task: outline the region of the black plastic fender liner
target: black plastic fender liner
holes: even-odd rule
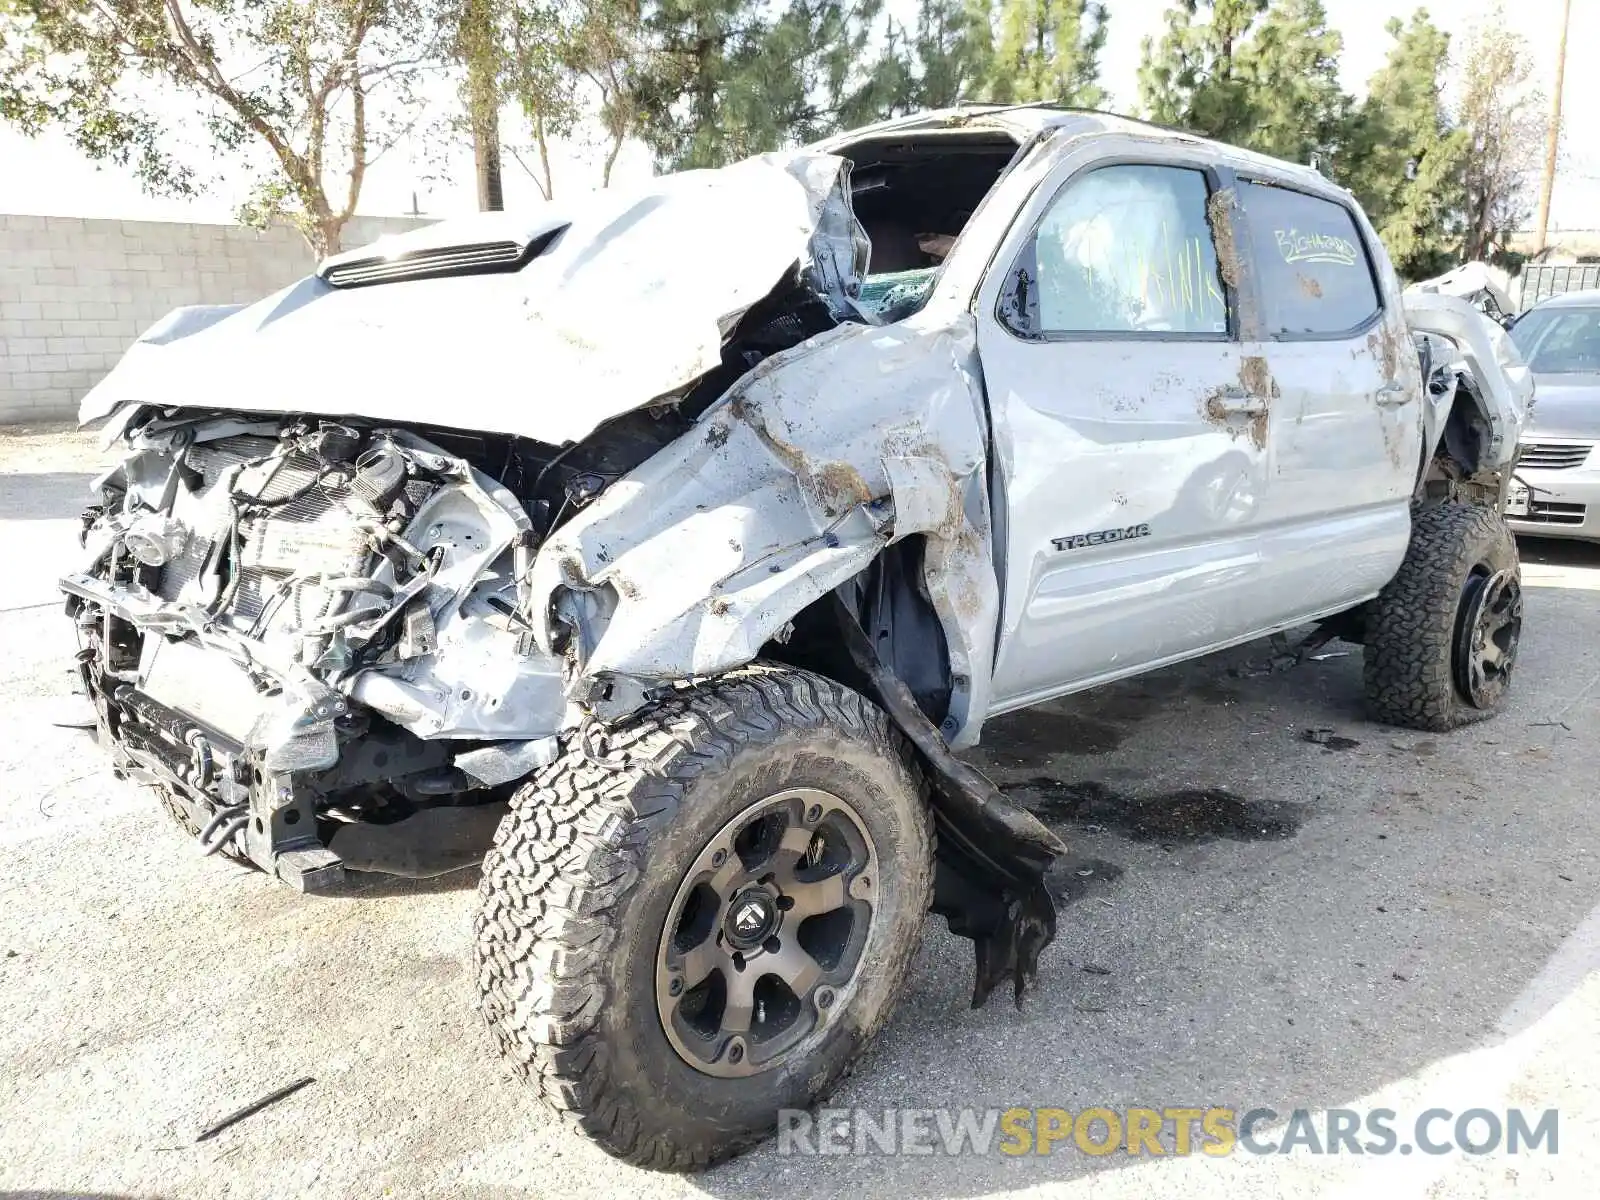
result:
[[[937,842],[933,911],[946,918],[950,931],[975,941],[976,967],[972,1007],[982,1007],[995,987],[1008,978],[1013,981],[1015,1001],[1020,1008],[1025,988],[1036,980],[1038,957],[1056,936],[1056,910],[1042,879],[1054,860],[1067,851],[1064,843],[1030,813],[1010,803],[980,771],[956,758],[931,720],[918,705],[909,687],[883,665],[855,614],[836,592],[832,601],[845,646],[856,668],[867,678],[874,699],[915,746],[930,777]]]

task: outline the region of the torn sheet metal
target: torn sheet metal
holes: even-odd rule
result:
[[[335,287],[316,274],[239,311],[185,309],[162,321],[83,399],[80,422],[96,420],[129,403],[370,418],[514,434],[557,445],[583,438],[608,417],[658,401],[719,365],[724,335],[737,318],[798,264],[808,272],[837,316],[851,308],[867,246],[849,210],[847,161],[830,155],[788,153],[760,156],[725,168],[661,176],[633,189],[613,189],[540,210],[541,227],[560,231],[527,265],[513,272],[428,278],[368,287]],[[529,239],[529,217],[479,215],[383,240],[383,254],[397,258],[453,240],[470,245]]]
[[[741,379],[688,433],[646,462],[555,533],[540,550],[530,579],[531,611],[565,613],[578,625],[583,675],[660,682],[714,674],[749,662],[800,610],[863,570],[886,544],[915,534],[927,537],[924,565],[929,592],[948,642],[954,684],[946,736],[957,746],[973,743],[986,705],[998,606],[985,476],[985,421],[972,318],[963,313],[951,327],[919,315],[889,328],[845,324],[764,362]],[[539,635],[552,653],[562,630],[547,626]]]
[[[979,771],[954,757],[934,726],[920,710],[909,688],[880,661],[871,641],[849,607],[835,595],[833,609],[849,655],[870,685],[872,695],[912,742],[928,767],[933,787],[938,859],[933,910],[946,918],[952,931],[975,941],[976,971],[971,1007],[981,1007],[997,985],[1010,979],[1016,1006],[1021,1007],[1025,990],[1036,979],[1038,958],[1056,934],[1056,909],[1043,880],[1052,862],[1067,849],[1061,839],[1027,811],[1014,805]]]
[[[1402,294],[1406,322],[1411,330],[1446,338],[1454,347],[1484,397],[1484,416],[1490,435],[1482,467],[1502,467],[1512,462],[1522,430],[1534,403],[1534,378],[1504,329],[1464,299],[1440,292],[1425,291],[1412,287]],[[1448,412],[1438,413],[1436,405],[1428,411],[1427,445],[1436,446]]]

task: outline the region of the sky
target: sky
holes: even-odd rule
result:
[[[224,177],[198,198],[179,200],[145,195],[129,171],[93,165],[58,135],[31,140],[0,126],[0,212],[164,220],[231,221],[245,189]],[[1600,74],[1585,47],[1600,47],[1600,0],[1573,0],[1564,101],[1564,136],[1550,224],[1555,229],[1600,229],[1600,125],[1591,116],[1600,111]],[[469,212],[476,206],[470,152],[457,152],[448,165],[449,182],[438,180],[414,148],[401,145],[376,164],[367,175],[358,212],[391,216],[417,209],[433,217]],[[1137,105],[1137,70],[1143,37],[1160,35],[1168,0],[1106,0],[1111,19],[1100,74],[1116,109],[1131,110]],[[1391,15],[1407,15],[1414,5],[1373,0],[1325,0],[1331,24],[1345,36],[1341,68],[1345,89],[1360,96],[1370,75],[1383,64],[1390,41],[1382,28]],[[1508,6],[1530,46],[1536,85],[1552,93],[1561,0],[1512,0]],[[1459,49],[1488,6],[1488,0],[1433,0],[1425,6]],[[598,186],[597,154],[578,145],[557,156],[557,194]],[[503,165],[507,205],[514,208],[540,199],[530,177],[509,155]],[[617,183],[649,172],[648,154],[630,145],[613,175]],[[910,0],[890,0],[891,9],[911,7]],[[173,108],[173,121],[184,122],[182,109]]]

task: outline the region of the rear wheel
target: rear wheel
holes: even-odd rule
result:
[[[1515,665],[1522,624],[1520,573],[1515,541],[1500,515],[1492,509],[1452,502],[1419,511],[1415,516],[1410,547],[1399,572],[1372,603],[1366,618],[1365,687],[1369,711],[1376,721],[1433,731],[1445,731],[1491,715],[1504,705]]]
[[[754,667],[687,690],[592,739],[576,738],[564,756],[519,792],[486,861],[475,931],[483,1011],[502,1050],[547,1102],[614,1154],[642,1165],[683,1168],[708,1165],[768,1135],[783,1108],[803,1108],[830,1091],[893,1009],[931,899],[932,843],[929,813],[906,753],[883,713],[856,694],[824,678],[789,669]]]

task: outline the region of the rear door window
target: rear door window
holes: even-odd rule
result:
[[[1265,183],[1241,181],[1240,192],[1252,243],[1262,299],[1264,330],[1268,338],[1283,339],[1328,337],[1357,332],[1382,310],[1373,268],[1351,211],[1339,203]]]

